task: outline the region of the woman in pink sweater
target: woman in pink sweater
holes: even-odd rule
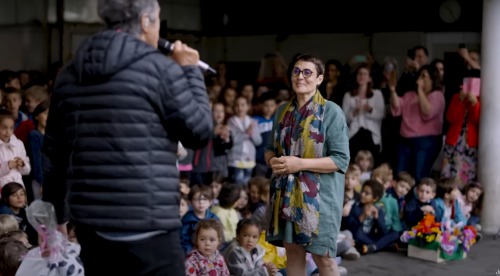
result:
[[[441,138],[445,100],[442,90],[442,86],[439,71],[433,66],[424,66],[419,70],[417,82],[418,90],[405,93],[403,97],[398,97],[394,86],[390,88],[391,92],[390,100],[391,104],[391,109],[393,116],[402,116],[401,128],[400,129],[401,140],[398,153],[398,168],[396,172],[407,171],[414,175],[417,184],[424,177],[429,175],[435,154],[439,150],[438,145]]]

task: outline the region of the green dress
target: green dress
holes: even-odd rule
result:
[[[319,231],[318,236],[312,240],[312,245],[306,246],[306,250],[311,253],[323,256],[327,253],[332,258],[336,257],[337,247],[337,239],[340,229],[342,215],[344,195],[345,178],[343,174],[346,172],[349,162],[350,157],[349,152],[349,132],[344,114],[340,107],[336,104],[330,101],[326,101],[323,123],[325,127],[325,145],[323,149],[323,156],[331,158],[339,168],[340,170],[333,173],[321,174],[321,186],[319,191],[320,199]],[[266,230],[266,241],[276,246],[283,247],[283,241],[290,243],[295,243],[294,227],[292,222],[280,219],[280,227],[277,235],[270,235]],[[278,123],[278,117],[282,112],[286,105],[282,105],[278,109],[274,118],[272,135],[270,142],[267,146],[266,151],[274,152],[274,133]],[[271,211],[268,207],[267,214],[267,224],[270,224]]]

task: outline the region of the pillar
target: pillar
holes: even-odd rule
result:
[[[483,232],[489,234],[496,233],[500,226],[500,53],[500,0],[483,0],[483,7],[482,49],[481,82],[481,109],[478,159],[478,176],[480,183],[484,186],[483,207],[481,219],[481,224],[483,228]]]

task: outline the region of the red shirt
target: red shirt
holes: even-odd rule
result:
[[[448,109],[446,116],[446,120],[450,123],[448,131],[446,137],[446,144],[455,146],[460,135],[465,115],[467,110],[467,129],[468,127],[467,136],[467,143],[469,147],[478,147],[478,131],[479,127],[480,107],[480,102],[479,97],[476,106],[474,106],[466,99],[462,102],[459,97],[458,93],[453,96]]]
[[[19,114],[20,114],[18,119],[19,123],[17,127],[14,131],[14,135],[25,144],[27,140],[29,132],[35,128],[35,127],[32,121],[23,113],[19,112]]]

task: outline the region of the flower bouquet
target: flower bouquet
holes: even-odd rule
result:
[[[18,270],[15,276],[56,276],[60,275],[75,276],[85,276],[83,265],[79,258],[80,246],[69,242],[61,233],[57,231],[57,225],[54,208],[52,204],[40,200],[36,200],[27,208],[27,215],[29,223],[36,228],[40,238],[40,247],[33,249],[24,257]]]
[[[409,244],[408,251],[408,256],[440,263],[445,261],[465,259],[467,253],[475,242],[476,231],[473,226],[466,226],[462,229],[456,227],[452,227],[450,223],[441,224],[435,222],[435,218],[432,214],[427,214],[418,225],[414,226],[410,231],[405,231],[401,237],[401,241]]]

